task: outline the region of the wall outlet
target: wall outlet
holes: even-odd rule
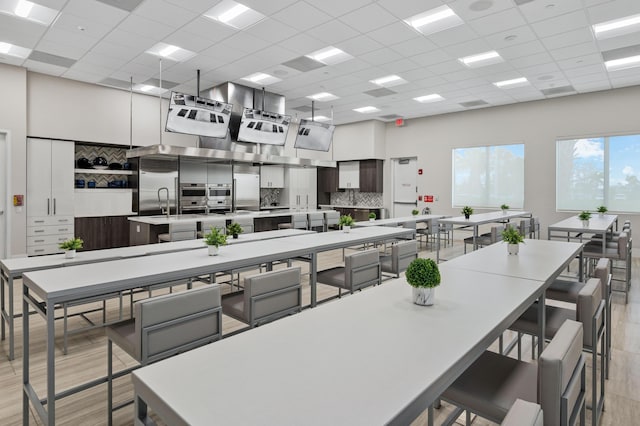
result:
[[[142,232],[141,231],[140,225],[136,225],[136,232],[138,233]]]

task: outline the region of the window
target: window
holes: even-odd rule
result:
[[[556,210],[594,210],[601,205],[605,205],[609,210],[624,212],[640,212],[640,181],[637,176],[640,169],[640,135],[626,135],[564,140],[557,140]]]
[[[507,203],[511,208],[524,208],[524,144],[519,144],[466,148],[453,149],[453,173],[452,198],[454,207],[465,206],[496,208]]]

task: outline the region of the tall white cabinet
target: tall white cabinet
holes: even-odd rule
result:
[[[284,167],[276,165],[268,165],[266,166],[262,165],[260,171],[260,180],[261,188],[284,188]]]
[[[288,193],[289,207],[293,209],[304,210],[313,209],[317,209],[317,168],[292,168],[287,169],[286,178],[288,185],[285,189]]]
[[[41,255],[61,252],[58,246],[59,243],[74,237],[74,142],[42,139],[28,139],[27,148],[27,195],[26,199],[27,217],[27,255]]]

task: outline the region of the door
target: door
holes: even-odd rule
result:
[[[52,214],[58,216],[74,216],[74,152],[75,148],[73,142],[61,141],[51,141],[51,184]]]
[[[392,209],[392,217],[397,217],[410,216],[412,210],[417,209],[417,158],[406,158],[392,159],[392,198],[393,202]]]
[[[7,224],[7,195],[8,173],[9,175],[7,156],[7,134],[0,132],[0,259],[4,259],[7,258],[8,239]]]
[[[52,155],[51,146],[51,141],[42,139],[29,139],[27,145],[27,197],[26,201],[27,209],[27,215],[30,217],[37,217],[52,215],[51,184],[51,159]],[[73,180],[70,187],[73,188]]]

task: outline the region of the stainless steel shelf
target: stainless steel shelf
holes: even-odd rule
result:
[[[80,169],[76,168],[73,172],[80,174],[93,174],[116,175],[133,175],[133,170],[113,170],[107,169],[103,170],[93,169]]]

